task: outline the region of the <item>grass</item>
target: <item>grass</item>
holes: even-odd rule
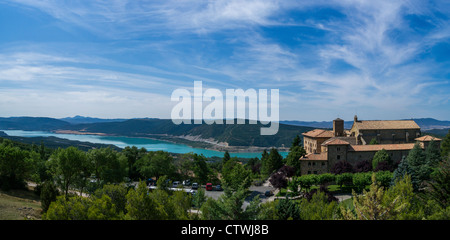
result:
[[[41,204],[39,200],[39,197],[35,195],[33,191],[27,190],[13,190],[5,192],[0,190],[0,220],[13,220],[36,219],[41,219]]]

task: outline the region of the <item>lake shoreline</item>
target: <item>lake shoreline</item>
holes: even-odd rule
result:
[[[227,151],[230,153],[257,153],[262,152],[265,150],[269,151],[272,147],[266,147],[248,146],[244,147],[234,146],[229,146],[224,143],[218,143],[213,140],[209,139],[203,139],[196,136],[175,136],[164,134],[159,135],[157,134],[153,134],[145,136],[140,135],[130,136],[125,136],[112,134],[100,133],[88,132],[69,130],[54,130],[53,133],[60,134],[88,135],[104,136],[119,137],[136,138],[140,138],[163,141],[172,143],[177,144],[184,144],[191,147],[195,148],[199,148],[207,150],[223,152]],[[273,147],[280,152],[288,152],[290,148],[277,147]]]

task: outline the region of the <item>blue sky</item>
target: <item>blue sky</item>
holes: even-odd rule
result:
[[[224,92],[228,88],[280,89],[280,120],[331,120],[337,117],[350,121],[356,113],[362,119],[402,119],[429,117],[450,121],[450,3],[445,1],[371,1],[351,0],[277,1],[265,0],[237,1],[233,0],[199,1],[190,0],[140,1],[134,0],[74,1],[52,0],[2,0],[0,4],[0,116],[34,116],[63,117],[79,115],[107,118],[124,118],[147,117],[170,118],[171,109],[176,103],[170,101],[172,91],[178,88],[192,88],[195,81],[203,81],[203,88],[216,88]]]

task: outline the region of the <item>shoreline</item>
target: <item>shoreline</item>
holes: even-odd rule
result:
[[[197,136],[175,136],[164,134],[159,135],[153,134],[146,136],[139,135],[137,136],[126,136],[110,134],[78,131],[70,130],[54,130],[53,133],[60,134],[88,135],[106,136],[119,137],[128,137],[149,139],[163,141],[172,143],[177,144],[184,144],[190,147],[222,152],[228,151],[230,153],[253,153],[262,152],[265,150],[271,150],[269,149],[274,148],[281,152],[288,152],[290,148],[276,147],[265,147],[249,146],[245,147],[235,146],[230,146],[226,143],[221,143],[217,142],[212,139],[203,139]],[[174,139],[182,139],[182,141],[177,141]]]

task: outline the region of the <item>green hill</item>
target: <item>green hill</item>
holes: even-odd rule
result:
[[[112,135],[136,137],[144,137],[160,135],[173,137],[192,136],[203,139],[212,139],[217,142],[224,142],[231,146],[282,147],[284,146],[289,147],[294,137],[314,128],[308,127],[280,124],[278,133],[274,135],[260,136],[260,129],[263,127],[268,127],[268,125],[256,124],[249,124],[248,121],[244,124],[186,124],[175,125],[170,119],[134,119],[121,122],[111,122],[71,125],[60,129],[85,132],[98,133],[103,133]]]

